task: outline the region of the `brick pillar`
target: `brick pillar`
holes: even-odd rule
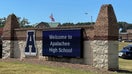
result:
[[[117,20],[113,9],[112,5],[108,4],[110,5],[102,5],[102,6],[99,13],[98,18],[97,17],[95,28],[97,29],[95,31],[96,35],[95,33],[95,38],[100,40],[101,37],[101,41],[103,39],[114,40],[118,40],[118,29]]]
[[[12,57],[14,56],[13,51],[14,46],[13,48],[14,44],[13,46],[14,36],[14,30],[15,28],[19,28],[19,24],[17,20],[17,17],[13,14],[12,14],[8,16],[7,20],[3,29],[3,36],[2,34],[3,38],[2,36],[3,40],[3,55],[2,53],[3,58],[7,58]]]
[[[93,46],[93,64],[94,62],[93,66],[101,68],[104,68],[110,70],[117,70],[118,68],[118,28],[117,21],[112,5],[108,4],[106,5],[102,5],[101,9],[100,10],[99,14],[94,27],[95,27],[95,32],[94,32],[95,34],[93,44],[94,48]]]

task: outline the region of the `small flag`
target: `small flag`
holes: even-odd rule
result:
[[[55,22],[55,20],[53,16],[53,14],[51,14],[50,17],[51,21],[54,22]]]

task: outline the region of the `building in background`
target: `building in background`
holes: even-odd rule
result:
[[[127,41],[131,42],[132,40],[132,29],[127,29],[127,31],[125,32],[120,32],[119,35],[119,40],[122,41]]]
[[[49,27],[59,27],[57,26],[61,23],[57,22],[49,22],[47,23],[51,26]]]
[[[36,28],[49,28],[51,26],[46,22],[40,22],[39,24],[34,27]]]
[[[57,26],[61,23],[57,22],[40,22],[39,24],[34,27],[37,28],[44,28],[55,27],[59,27]]]

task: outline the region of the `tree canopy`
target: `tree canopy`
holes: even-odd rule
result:
[[[20,25],[20,27],[28,28],[31,27],[35,27],[33,26],[38,25],[38,23],[30,25],[29,26],[30,23],[28,19],[24,17],[23,18],[21,17],[17,17],[17,19]],[[79,22],[75,24],[70,22],[66,22],[66,23],[59,24],[59,26],[70,26],[83,25],[91,25],[96,23],[94,22]],[[132,29],[132,24],[126,23],[128,22],[124,22],[120,21],[122,22],[119,21],[117,24],[120,26],[118,27],[123,29],[122,30],[121,32],[126,32],[127,29]],[[2,17],[1,19],[0,17],[0,27],[4,27],[4,25],[6,21],[7,18],[6,17]],[[45,22],[44,23],[49,27],[49,24]]]
[[[6,23],[6,18],[4,17],[2,18],[0,18],[0,27],[4,27],[5,21]]]
[[[17,19],[20,25],[20,27],[33,27],[32,25],[28,25],[31,23],[27,20],[29,19],[23,18],[21,20],[21,17],[17,17]],[[4,27],[5,23],[7,19],[6,17],[2,17],[4,18],[0,18],[0,27]]]

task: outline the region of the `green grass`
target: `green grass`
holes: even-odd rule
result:
[[[125,70],[132,71],[132,60],[121,59],[120,57],[119,61],[119,65],[120,69]]]
[[[44,66],[39,65],[29,64],[18,62],[0,62],[0,74],[98,74],[96,72],[92,72],[88,71],[78,70],[66,68],[52,67],[45,66],[43,65]]]

